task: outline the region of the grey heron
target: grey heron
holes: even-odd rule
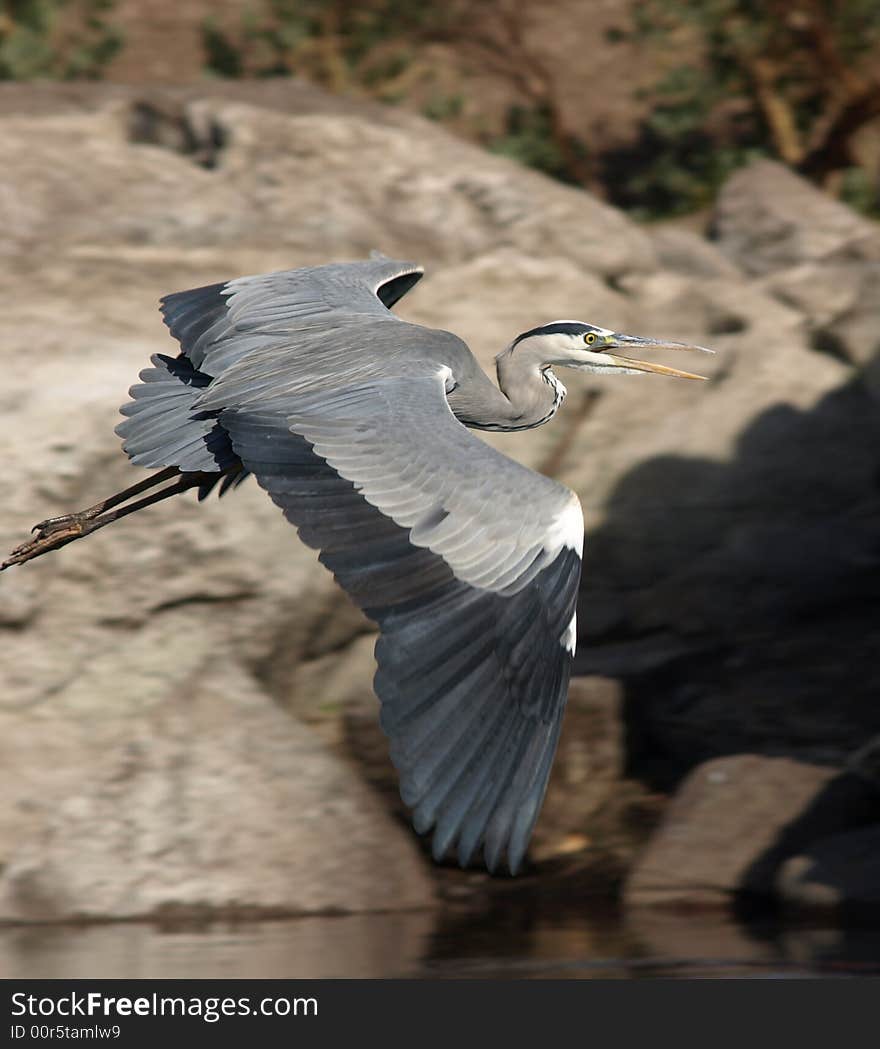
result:
[[[252,276],[165,296],[161,305],[165,322],[181,348],[175,357],[158,353],[132,389],[117,431],[132,462],[159,472],[87,510],[44,521],[1,567],[22,563],[170,496],[194,487],[202,498],[219,483],[220,494],[252,473],[355,603],[379,626],[374,685],[402,796],[419,834],[430,831],[436,860],[453,850],[463,867],[480,853],[489,870],[519,871],[541,806],[558,741],[576,642],[576,605],[584,535],[579,498],[568,488],[515,462],[470,433],[469,429],[515,431],[541,426],[553,417],[566,395],[556,365],[604,375],[648,372],[693,379],[703,377],[640,358],[655,349],[698,350],[703,348],[631,336],[579,321],[557,321],[523,332],[496,357],[497,385],[486,375],[465,343],[453,334],[403,321],[390,308],[423,276],[421,267],[375,254],[368,260]],[[136,499],[167,480],[168,486]]]

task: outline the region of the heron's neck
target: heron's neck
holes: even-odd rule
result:
[[[545,363],[517,350],[515,355],[509,348],[496,357],[497,386],[471,357],[473,366],[459,386],[448,394],[449,405],[458,419],[467,426],[478,429],[497,431],[513,431],[537,427],[551,419],[565,397],[565,388]]]
[[[507,418],[495,428],[502,430],[515,430],[533,428],[544,424],[553,417],[565,398],[566,390],[564,386],[545,363],[529,354],[516,352],[507,349],[496,357],[496,368],[499,388],[509,405]]]

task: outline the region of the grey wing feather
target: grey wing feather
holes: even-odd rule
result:
[[[388,309],[420,279],[424,271],[416,264],[377,257],[366,262],[342,263],[238,278],[225,283],[165,296],[160,303],[165,322],[195,367],[215,377],[248,352],[277,343],[280,335],[318,324],[325,330],[340,320],[356,315],[391,316]]]
[[[433,847],[437,857],[453,846],[464,865],[480,848],[491,870],[505,859],[511,872],[520,866],[544,795],[564,710],[573,646],[573,620],[579,576],[582,521],[575,497],[567,489],[510,461],[467,432],[451,414],[444,395],[445,375],[437,368],[418,377],[390,379],[293,398],[283,413],[230,406],[219,417],[244,465],[251,470],[352,597],[380,625],[375,686],[403,796],[421,833],[434,828]]]
[[[116,433],[123,438],[123,447],[134,464],[152,468],[174,465],[188,472],[224,472],[237,462],[226,434],[213,415],[199,411],[193,404],[210,381],[209,377],[197,371],[186,358],[174,359],[158,354],[151,358],[153,367],[140,372],[141,383],[130,388],[132,400],[119,409],[126,419],[116,427]]]
[[[578,543],[582,536],[582,518],[576,496],[561,485],[514,462],[480,441],[455,419],[446,401],[444,388],[452,373],[442,366],[425,375],[383,379],[361,385],[299,396],[286,412],[290,429],[303,435],[340,476],[353,481],[366,500],[410,533],[410,542],[440,555],[462,582],[504,593],[515,593],[554,560],[566,542]]]
[[[162,316],[183,350],[176,360],[162,355],[153,358],[154,368],[141,372],[141,383],[130,389],[131,401],[120,409],[127,418],[117,429],[133,462],[148,467],[177,466],[184,471],[224,472],[235,459],[227,438],[216,425],[216,414],[194,407],[197,396],[209,383],[251,352],[274,347],[293,334],[318,325],[324,333],[335,325],[363,317],[394,320],[388,309],[422,277],[420,266],[375,255],[371,260],[251,276],[165,296],[161,301]]]

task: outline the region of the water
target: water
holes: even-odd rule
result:
[[[325,978],[428,977],[455,978],[608,978],[685,977],[786,978],[880,974],[880,928],[840,929],[811,924],[744,926],[727,916],[707,913],[684,915],[645,911],[619,913],[607,903],[590,903],[581,914],[545,915],[519,903],[498,905],[481,912],[448,909],[400,914],[353,915],[186,927],[133,923],[80,926],[20,926],[0,928],[0,976],[21,978]]]

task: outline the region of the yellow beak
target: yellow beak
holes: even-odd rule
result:
[[[686,351],[713,354],[712,350],[701,346],[616,334],[607,337],[606,345],[610,351],[622,348]],[[706,381],[708,377],[659,364],[612,352],[606,352],[604,356],[616,365],[630,369],[688,379]]]

